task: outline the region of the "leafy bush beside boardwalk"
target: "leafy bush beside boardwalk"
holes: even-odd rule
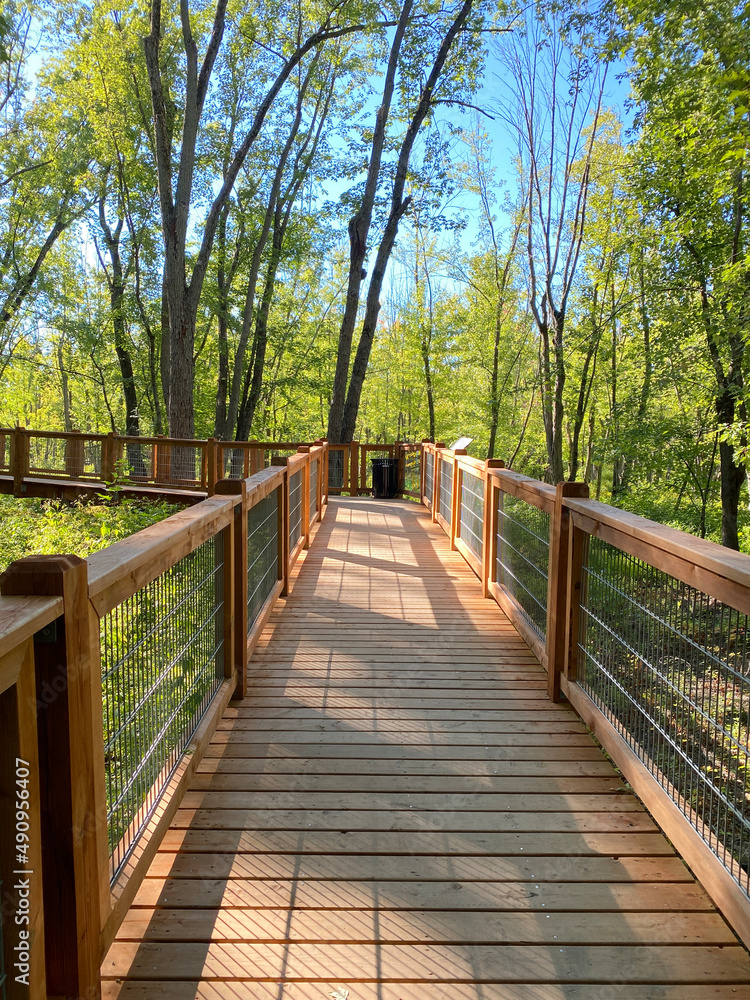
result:
[[[122,499],[115,503],[106,498],[97,503],[78,503],[71,504],[33,498],[18,498],[0,495],[0,571],[4,571],[11,562],[26,555],[38,553],[44,554],[69,553],[84,557],[171,515],[180,509],[180,505],[159,501]]]

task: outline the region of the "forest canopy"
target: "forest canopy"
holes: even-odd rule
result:
[[[232,0],[102,0],[26,3],[10,0],[0,22],[0,426],[234,439],[364,441],[474,438],[473,452],[547,481],[585,479],[600,499],[750,551],[747,483],[750,272],[746,186],[750,109],[750,12],[727,1],[614,0],[605,3],[543,2],[530,7],[489,0],[272,0],[252,7]]]

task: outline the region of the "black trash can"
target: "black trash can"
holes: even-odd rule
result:
[[[398,460],[394,458],[375,458],[371,460],[372,482],[372,494],[374,498],[394,498],[398,492]]]

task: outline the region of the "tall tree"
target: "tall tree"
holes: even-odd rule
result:
[[[162,38],[165,25],[161,0],[152,0],[150,33],[143,40],[151,92],[164,254],[164,286],[169,318],[169,427],[173,436],[192,437],[194,433],[193,371],[196,323],[202,289],[222,213],[247,156],[260,133],[271,106],[296,66],[313,50],[327,41],[372,27],[371,12],[353,0],[343,0],[322,11],[316,27],[312,27],[306,8],[299,7],[290,25],[281,25],[276,41],[281,50],[281,64],[256,107],[244,136],[238,143],[216,194],[211,197],[196,255],[190,253],[190,216],[194,206],[196,171],[203,110],[227,25],[227,0],[217,0],[202,59],[198,59],[201,39],[196,31],[187,0],[180,0],[179,16],[184,74],[180,104],[181,136],[175,150],[175,98],[162,72]],[[364,14],[369,20],[358,20]]]
[[[566,316],[584,241],[592,161],[599,130],[607,66],[595,58],[598,41],[587,22],[578,18],[564,19],[562,13],[544,11],[541,17],[528,13],[526,36],[511,36],[502,53],[517,98],[505,118],[517,134],[529,301],[540,339],[542,413],[544,420],[549,478],[553,483],[564,479],[563,445],[564,441],[566,358],[565,330]]]
[[[670,299],[682,301],[684,321],[702,327],[707,356],[714,381],[714,408],[718,428],[747,423],[746,386],[750,362],[750,229],[747,202],[747,159],[750,148],[750,28],[746,15],[727,0],[712,0],[697,10],[679,1],[663,9],[641,1],[622,4],[629,17],[628,43],[633,45],[634,63],[632,78],[641,133],[635,153],[638,189],[656,240],[654,247],[662,262],[662,282],[670,288]],[[723,435],[719,445],[723,544],[738,549],[738,508],[746,471],[736,455],[730,435]],[[737,439],[740,449],[746,447],[746,432],[741,429]]]

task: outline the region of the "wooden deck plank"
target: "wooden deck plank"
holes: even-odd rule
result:
[[[735,985],[702,984],[698,986],[683,984],[637,984],[607,983],[603,990],[602,984],[498,984],[446,983],[407,984],[369,983],[359,981],[352,1000],[747,1000]],[[103,983],[103,1000],[153,1000],[154,995],[163,1000],[280,1000],[322,1000],[341,988],[341,982],[313,983],[284,983],[282,994],[277,983],[246,983],[235,981],[230,984],[193,981],[158,981],[110,980]]]
[[[680,946],[521,946],[505,944],[501,947],[474,945],[374,945],[323,943],[305,944],[246,943],[138,942],[120,941],[105,960],[102,971],[109,977],[131,976],[148,980],[198,978],[212,980],[324,982],[331,979],[352,983],[377,979],[388,982],[493,982],[558,982],[562,980],[597,983],[611,979],[645,983],[745,983],[750,977],[750,957],[741,946],[684,947]]]
[[[450,856],[389,856],[387,862],[389,880],[427,882],[450,881],[468,882],[475,881],[627,882],[636,881],[693,882],[692,876],[680,859],[673,855],[664,857],[640,856],[609,857],[598,855],[574,857],[559,856],[539,856],[528,858],[519,856]],[[380,881],[383,875],[383,855],[306,855],[301,861],[299,855],[263,855],[230,846],[237,841],[224,841],[218,833],[203,841],[198,840],[198,832],[191,832],[190,840],[172,841],[174,853],[162,851],[151,865],[150,876],[163,878],[256,879],[286,880],[295,878],[308,880]],[[552,840],[537,846],[559,851],[559,843]]]
[[[542,916],[525,912],[469,911],[458,922],[454,911],[424,910],[407,911],[378,909],[326,911],[295,909],[290,917],[288,909],[224,909],[218,914],[212,909],[134,909],[129,911],[119,935],[122,941],[245,942],[297,942],[376,943],[465,942],[488,944],[542,944],[573,945],[581,943],[619,945],[648,944],[735,945],[734,935],[717,913],[554,913]]]
[[[291,594],[273,612],[253,656],[247,700],[229,707],[102,967],[104,1000],[319,1000],[342,986],[357,1000],[724,1000],[750,997],[750,957],[568,706],[550,704],[544,673],[499,608],[482,597],[476,577],[417,504],[337,500],[299,567]]]

